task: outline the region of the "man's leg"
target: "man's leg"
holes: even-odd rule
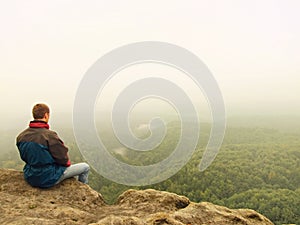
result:
[[[90,168],[88,164],[86,163],[76,163],[78,164],[74,164],[66,168],[66,169],[63,174],[60,178],[56,183],[57,184],[66,179],[76,176],[78,176],[78,180],[83,183],[88,183],[88,178],[89,168]]]

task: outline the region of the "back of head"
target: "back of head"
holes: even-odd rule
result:
[[[45,115],[45,114],[50,112],[49,107],[45,104],[41,103],[39,103],[35,105],[32,110],[32,114],[34,119],[43,119]]]

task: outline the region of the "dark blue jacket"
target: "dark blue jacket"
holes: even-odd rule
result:
[[[29,127],[17,136],[17,147],[18,147],[21,159],[26,163],[23,169],[24,173],[24,177],[27,182],[31,185],[37,187],[45,188],[53,186],[63,174],[66,168],[66,167],[70,165],[70,161],[68,155],[68,149],[54,131],[49,130],[49,126],[47,123],[40,121],[31,121]]]

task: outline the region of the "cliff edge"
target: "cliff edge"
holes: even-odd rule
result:
[[[22,172],[14,170],[0,169],[0,224],[30,224],[53,225],[59,224],[72,225],[76,224],[105,225],[195,225],[207,225],[212,224],[225,225],[272,225],[273,223],[261,214],[249,209],[231,209],[206,202],[196,203],[192,202],[186,197],[177,195],[173,193],[159,191],[151,189],[145,190],[129,190],[120,195],[115,205],[107,205],[100,194],[86,185],[79,182],[74,179],[69,179],[54,187],[46,189],[33,188],[24,181]]]

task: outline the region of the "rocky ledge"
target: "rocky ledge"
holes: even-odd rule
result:
[[[100,194],[86,185],[79,182],[74,179],[69,179],[54,187],[47,189],[32,188],[24,181],[22,172],[14,170],[0,169],[0,224],[33,224],[50,225],[63,224],[117,225],[203,225],[216,224],[221,225],[226,224],[233,225],[272,225],[273,223],[261,214],[249,209],[231,209],[206,202],[196,203],[192,202],[186,197],[177,195],[173,193],[159,191],[151,189],[145,190],[129,190],[120,195],[115,205],[107,205]]]

